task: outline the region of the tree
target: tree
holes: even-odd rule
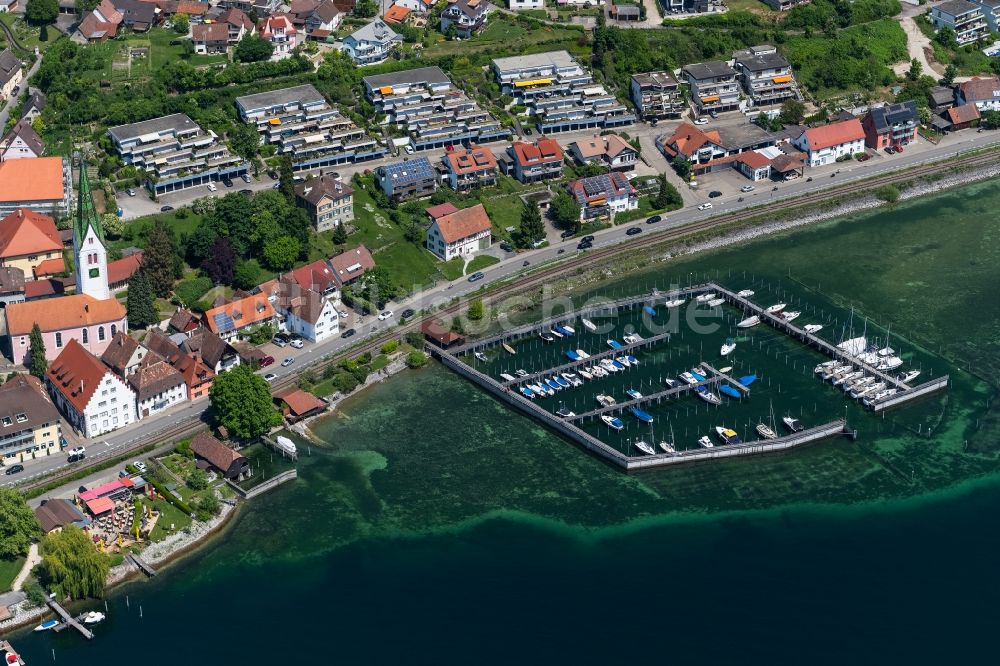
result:
[[[207,474],[203,469],[195,468],[186,478],[186,484],[191,490],[198,491],[208,488],[209,482]]]
[[[234,57],[237,62],[242,62],[247,63],[264,61],[269,59],[273,53],[273,45],[268,41],[254,35],[247,34],[240,41],[234,50]]]
[[[236,261],[235,253],[228,237],[219,236],[214,241],[209,251],[209,256],[202,262],[201,267],[214,284],[221,284],[228,285],[232,283]]]
[[[68,596],[72,598],[99,597],[103,595],[107,576],[110,566],[110,557],[98,551],[88,536],[79,528],[73,525],[68,525],[58,532],[54,532],[43,537],[40,547],[42,558],[37,570],[40,582],[59,597]]]
[[[910,66],[906,74],[906,78],[911,81],[917,81],[920,77],[922,73],[922,64],[915,58],[911,60]]]
[[[259,263],[255,259],[251,259],[238,263],[233,273],[232,283],[235,288],[245,290],[249,290],[255,287],[258,283],[261,268]]]
[[[175,240],[165,224],[158,219],[148,233],[142,261],[142,266],[150,281],[155,295],[162,298],[168,296],[172,288],[174,281],[179,275],[179,253]]]
[[[229,144],[233,152],[249,160],[254,158],[257,154],[259,150],[260,144],[259,134],[254,126],[246,123],[238,123],[235,128],[230,131],[229,136]]]
[[[953,85],[955,78],[957,75],[957,69],[954,64],[949,64],[945,69],[941,83],[944,85],[949,87]]]
[[[28,0],[25,10],[25,16],[28,22],[35,25],[42,25],[49,24],[55,21],[59,12],[58,0]]]
[[[32,541],[41,536],[41,531],[34,513],[20,493],[10,488],[0,486],[0,560],[11,560],[25,555]]]
[[[539,209],[536,205],[524,201],[522,208],[520,222],[513,239],[517,247],[524,248],[531,247],[533,243],[545,237],[545,230]]]
[[[332,238],[334,245],[339,247],[345,245],[348,239],[348,234],[345,223],[338,222],[333,231]]]
[[[368,18],[376,16],[379,10],[378,4],[373,0],[358,0],[355,5],[354,12],[355,15],[361,18]]]
[[[678,155],[671,162],[671,166],[679,177],[683,180],[688,180],[691,172],[691,166],[689,161],[682,156]]]
[[[360,281],[363,291],[370,295],[371,299],[379,303],[383,303],[394,297],[397,289],[396,285],[387,269],[382,266],[377,266],[372,269],[364,273]]]
[[[411,368],[417,368],[421,367],[427,363],[428,358],[425,352],[418,350],[414,350],[407,355],[406,362],[407,366]]]
[[[900,196],[900,192],[898,188],[892,185],[885,185],[878,188],[875,193],[877,198],[888,203],[893,204],[899,200]]]
[[[198,499],[194,507],[196,512],[196,518],[201,521],[204,522],[210,519],[214,516],[218,514],[221,508],[221,504],[218,499],[214,494],[207,494]]]
[[[102,227],[109,238],[120,238],[124,232],[126,226],[124,220],[115,213],[106,213],[101,216]]]
[[[97,7],[99,0],[75,0],[75,7],[78,14],[82,16],[88,13]]]
[[[958,48],[958,43],[954,29],[948,26],[940,28],[934,38],[937,43],[946,48],[953,49]]]
[[[476,298],[470,302],[468,309],[468,318],[473,321],[478,321],[484,318],[485,312],[485,307],[482,298]]]
[[[263,249],[263,257],[265,264],[274,270],[282,271],[290,269],[294,264],[299,254],[300,248],[299,242],[293,238],[286,235],[273,240],[267,243]]]
[[[152,283],[145,270],[138,270],[128,282],[128,291],[126,305],[129,324],[136,328],[146,328],[159,322],[159,313],[155,301],[156,297]]]
[[[216,377],[210,389],[210,399],[215,421],[226,428],[231,437],[243,441],[249,440],[269,432],[271,428],[281,424],[281,416],[273,405],[269,384],[247,365],[240,365]]]
[[[550,206],[550,213],[554,221],[560,226],[569,229],[578,229],[581,223],[580,217],[581,213],[580,206],[570,194],[564,191],[560,191],[552,200]]]
[[[34,323],[29,336],[29,371],[31,375],[40,378],[44,376],[47,369],[46,351],[40,327],[38,323]]]
[[[293,204],[295,200],[293,164],[289,155],[282,155],[279,159],[278,169],[279,175],[279,190],[284,196],[287,201]]]
[[[450,23],[445,31],[445,35],[448,41],[454,41],[458,36],[458,31],[457,26],[454,22]]]
[[[994,110],[985,110],[981,112],[981,124],[991,129],[997,129],[1000,125],[1000,111]]]
[[[180,35],[187,35],[190,28],[190,21],[188,15],[184,13],[178,13],[174,15],[172,22],[174,32]]]
[[[681,203],[681,198],[679,193],[673,185],[669,183],[665,175],[660,178],[660,187],[658,192],[651,200],[652,207],[655,209],[665,209],[675,204]]]
[[[805,113],[805,104],[795,99],[791,99],[785,101],[782,105],[779,115],[779,119],[786,124],[800,124],[804,121]]]

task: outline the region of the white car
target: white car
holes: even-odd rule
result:
[[[83,455],[85,452],[85,447],[79,446],[71,449],[66,453],[70,456],[74,456]]]
[[[407,144],[404,149],[407,154],[414,154],[414,149],[412,145]]]
[[[348,318],[349,316],[349,314],[345,311],[339,311],[338,314],[340,318]]]
[[[242,174],[241,178],[247,183],[251,183],[252,181],[251,177],[247,174]]]
[[[148,469],[146,464],[142,461],[134,461],[133,466],[141,473],[145,473]]]
[[[208,183],[207,188],[208,186],[209,191],[213,192],[217,191],[217,186],[213,183]]]
[[[378,315],[378,320],[383,321],[387,320],[393,317],[393,312],[390,310],[385,310]]]
[[[714,204],[710,203],[705,203],[698,206],[698,210],[702,211],[712,209]]]
[[[702,117],[694,121],[694,125],[703,126],[703,125],[707,125],[710,121],[706,118]]]
[[[270,382],[274,381],[277,377],[277,375],[273,373],[266,373],[263,378],[266,382]]]
[[[746,193],[754,191],[754,186],[750,185],[746,185],[742,187],[741,188],[740,192]]]
[[[290,346],[296,349],[302,349],[304,346],[304,342],[300,339],[295,339],[290,342]]]

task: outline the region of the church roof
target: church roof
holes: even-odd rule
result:
[[[101,243],[105,243],[103,229],[93,201],[87,170],[87,165],[85,161],[81,160],[79,168],[80,173],[79,177],[77,214],[74,224],[74,231],[81,242],[86,236],[88,227],[92,227]]]

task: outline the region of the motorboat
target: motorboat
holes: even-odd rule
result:
[[[814,373],[819,374],[823,373],[827,369],[833,367],[840,362],[836,360],[831,360],[818,364],[814,369]]]
[[[805,331],[810,334],[814,334],[823,329],[823,325],[817,324],[808,324],[803,327]]]
[[[741,376],[738,380],[741,385],[747,387],[754,383],[758,378],[756,374],[750,374],[752,375]]]
[[[277,447],[288,454],[295,455],[297,451],[296,446],[292,440],[287,437],[278,435],[275,439]]]
[[[613,367],[618,371],[624,370],[625,368],[624,364],[617,360],[612,360],[611,363],[612,367]]]
[[[685,372],[678,376],[681,380],[688,384],[696,384],[700,381],[694,377],[690,372]]]
[[[533,399],[537,396],[535,394],[529,387],[523,387],[519,390],[525,398]]]
[[[641,392],[633,388],[631,388],[626,390],[626,394],[632,399],[640,399],[644,396]]]
[[[786,303],[777,303],[767,307],[764,311],[769,314],[775,315],[780,312],[786,307]]]
[[[727,384],[724,384],[719,386],[719,391],[724,394],[731,398],[740,399],[742,395],[739,390],[732,386]]]
[[[750,328],[755,326],[760,323],[760,319],[758,315],[753,315],[738,322],[737,325],[738,328]]]
[[[736,340],[733,338],[727,338],[726,342],[721,346],[720,351],[721,356],[727,356],[735,350],[736,346]]]
[[[475,351],[477,352],[474,352],[474,357],[478,360],[482,362],[487,362],[488,359],[484,353],[479,351]]]
[[[560,409],[556,411],[556,415],[562,418],[570,418],[575,416],[574,412],[565,407],[561,407]]]
[[[43,622],[34,628],[34,631],[38,632],[50,630],[59,625],[60,621],[55,619],[51,619]]]
[[[582,369],[582,368],[577,371],[581,377],[587,380],[594,380],[594,375],[586,369]]]
[[[590,357],[590,354],[581,349],[576,349],[576,353],[580,359],[586,359]]]
[[[519,369],[515,371],[515,373],[518,377],[527,377],[529,374],[526,370],[522,369]]]
[[[761,438],[766,439],[777,439],[777,433],[769,426],[763,423],[758,423],[755,429],[758,434]]]
[[[562,325],[557,327],[560,331],[564,333],[564,335],[575,335],[575,329],[568,325]]]
[[[697,440],[699,445],[705,448],[713,448],[714,445],[708,435],[702,437]]]
[[[855,372],[854,366],[847,365],[838,369],[834,372],[827,378],[836,385],[841,378]]]
[[[732,444],[738,444],[742,442],[737,432],[731,429],[723,427],[716,427],[715,430],[717,435],[722,442],[727,445]]]
[[[554,375],[553,379],[561,388],[565,388],[570,387],[571,383],[559,375]]]
[[[643,309],[644,313],[650,316],[655,316],[656,314],[656,310],[652,307],[648,305],[644,306],[643,305]]]
[[[545,342],[553,342],[555,338],[551,335],[543,331],[539,333],[539,337]]]
[[[596,397],[597,402],[603,407],[608,407],[616,404],[616,400],[611,396],[604,394],[598,394]]]
[[[800,432],[805,429],[804,425],[797,419],[793,417],[789,416],[782,417],[782,422],[788,430],[794,433],[796,432]]]
[[[863,399],[863,404],[866,406],[871,407],[880,402],[896,394],[899,390],[892,388],[894,389],[887,389],[880,391],[872,396]]]
[[[502,343],[502,348],[507,352],[512,355],[516,355],[516,351],[515,350],[510,344],[506,343]]]
[[[106,616],[103,612],[97,611],[91,611],[84,615],[83,619],[83,623],[89,625],[96,624],[104,620]]]
[[[24,666],[25,663],[15,651],[8,641],[0,640],[0,658],[5,666]]]
[[[901,373],[897,375],[897,379],[903,383],[908,383],[917,377],[921,374],[921,370],[912,370],[905,373]]]
[[[580,357],[575,350],[568,350],[563,353],[569,358],[569,359],[573,361],[580,360]]]
[[[903,364],[903,359],[896,356],[891,356],[883,359],[877,364],[876,369],[883,371],[888,371],[893,370],[899,367]]]
[[[586,318],[582,318],[581,321],[585,329],[591,332],[596,332],[597,327],[592,321]]]
[[[634,366],[638,366],[639,362],[637,358],[633,355],[627,355],[625,358],[627,359],[630,365]]]
[[[668,390],[669,389],[675,388],[681,385],[681,382],[670,378],[667,378],[663,380]]]
[[[840,373],[848,371],[852,366],[847,364],[841,364],[837,365],[831,366],[821,371],[821,378],[824,380],[828,380],[832,377],[834,377]]]
[[[608,339],[606,342],[609,347],[616,350],[621,348],[623,345],[615,339]]]
[[[595,378],[600,378],[608,376],[608,371],[604,368],[598,365],[599,366],[594,366],[590,368],[590,372],[592,373]]]
[[[833,386],[840,386],[860,378],[864,376],[864,371],[856,370],[855,371],[847,373],[836,378],[833,382]]]
[[[857,356],[863,353],[867,347],[867,338],[863,336],[859,337],[853,338],[844,341],[838,344],[837,348],[841,351],[853,356]]]
[[[623,341],[627,344],[634,344],[643,340],[643,339],[640,335],[634,333],[628,334],[623,336]]]
[[[631,363],[626,356],[622,355],[624,356],[615,357],[613,360],[618,363],[625,367],[631,367]]]
[[[632,414],[639,420],[645,423],[652,423],[654,419],[652,415],[645,411],[635,406],[628,408]]]
[[[563,338],[564,334],[557,330],[557,326],[549,330],[550,335],[556,338]]]
[[[618,418],[606,414],[601,416],[601,420],[607,425],[611,428],[617,431],[621,431],[624,427],[624,423]]]
[[[716,298],[717,294],[714,292],[709,292],[700,295],[695,298],[696,302],[706,303]]]
[[[574,387],[582,386],[583,382],[575,373],[569,372],[561,373],[561,377],[568,382]]]
[[[696,392],[697,396],[710,404],[721,405],[721,398],[717,395],[709,391],[704,387],[697,387]]]
[[[536,394],[543,395],[548,393],[542,387],[537,384],[527,384],[526,387]]]
[[[719,369],[719,373],[725,374],[731,372],[733,368],[732,366],[726,366],[724,367]]]
[[[655,450],[647,442],[640,440],[641,441],[634,442],[634,446],[639,450],[648,455],[655,455]]]
[[[842,390],[846,393],[859,390],[863,387],[867,385],[875,382],[875,378],[872,376],[864,376],[860,378],[846,383],[842,385]]]
[[[800,311],[788,311],[782,313],[781,316],[785,321],[790,322],[802,315]]]
[[[514,381],[517,379],[513,376],[508,373],[500,373],[500,377],[505,380],[508,381]]]
[[[605,358],[600,361],[600,365],[608,372],[618,372],[620,368],[616,366],[614,362],[610,359]]]
[[[545,384],[550,390],[554,391],[558,391],[563,388],[560,384],[553,379],[549,378],[544,380]]]
[[[678,307],[682,305],[686,302],[686,299],[680,298],[668,300],[663,304],[667,308],[674,308]]]
[[[754,295],[756,293],[752,290],[742,290],[738,292],[737,291],[737,295],[742,298],[748,298]]]
[[[717,307],[725,303],[725,298],[716,298],[711,300],[707,301],[707,305],[710,307]]]
[[[870,395],[877,394],[886,388],[886,382],[876,382],[876,383],[863,386],[858,389],[851,391],[849,395],[854,399],[860,399]]]

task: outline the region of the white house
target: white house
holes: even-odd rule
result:
[[[426,14],[433,8],[434,0],[395,0],[394,4],[400,7],[403,7],[417,13]]]
[[[333,300],[311,289],[302,289],[292,280],[286,280],[284,276],[279,283],[279,294],[274,301],[275,310],[284,317],[284,330],[313,342],[321,342],[339,334],[339,315]]]
[[[55,404],[72,426],[86,437],[92,438],[128,425],[136,420],[135,395],[126,383],[79,343],[76,339],[71,339],[46,372],[45,382]]]
[[[344,47],[349,55],[356,65],[361,66],[380,63],[386,60],[397,45],[402,42],[403,38],[386,25],[382,20],[377,19],[363,26],[344,39]]]
[[[280,60],[291,56],[298,43],[298,32],[288,16],[279,14],[268,17],[263,24],[259,34],[261,38],[271,43],[273,47],[272,60]]]
[[[567,188],[581,208],[581,221],[585,222],[592,219],[610,217],[617,213],[638,209],[638,194],[621,171],[612,171],[612,173],[577,179],[567,184]]]
[[[544,0],[508,0],[508,8],[512,11],[539,9],[544,9]]]
[[[137,418],[140,419],[157,414],[187,399],[187,389],[182,374],[155,352],[147,352],[134,372],[128,376],[128,382],[136,396]]]
[[[856,118],[847,120],[805,130],[797,138],[792,141],[793,145],[807,155],[807,165],[815,167],[833,163],[839,158],[865,152],[865,133],[860,120]]]
[[[44,145],[40,137],[32,127],[29,120],[22,117],[0,141],[0,160],[9,160],[23,158],[33,158],[42,156],[44,152]]]
[[[455,257],[472,255],[491,247],[491,222],[482,204],[435,217],[427,233],[427,248],[441,259],[447,261]]]

